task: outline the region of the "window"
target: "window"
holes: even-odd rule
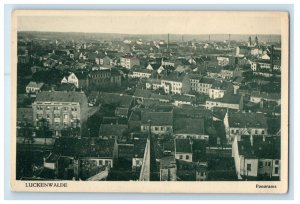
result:
[[[105,165],[107,166],[109,164],[107,159],[106,161],[105,159]]]
[[[68,119],[68,115],[66,114],[64,114],[64,119]]]
[[[247,171],[251,171],[251,164],[247,164]]]
[[[232,135],[234,132],[234,130],[231,130]]]
[[[64,107],[64,111],[67,111],[69,109],[66,107]]]
[[[157,127],[155,127],[155,131],[158,131],[160,129]]]
[[[180,155],[179,158],[182,159],[183,159],[183,155]]]
[[[279,165],[279,160],[275,160],[275,165]]]
[[[269,166],[271,166],[271,162],[269,160],[268,165]]]
[[[255,130],[255,134],[258,134],[258,130]]]
[[[47,114],[46,117],[49,118],[50,118],[50,114]]]
[[[189,160],[189,155],[186,155],[186,160]]]
[[[264,134],[264,130],[262,130],[261,134],[263,135]]]
[[[50,110],[50,106],[47,106],[47,110]]]
[[[259,168],[262,168],[263,166],[263,162],[260,161],[259,164]]]
[[[236,130],[236,133],[239,133],[239,130]]]
[[[276,166],[274,171],[276,171],[273,173],[278,174],[279,172],[279,168],[277,167]]]
[[[162,131],[165,129],[162,127],[159,129]]]

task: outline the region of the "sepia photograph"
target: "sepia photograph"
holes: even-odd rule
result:
[[[16,10],[12,13],[11,58],[12,67],[11,96],[11,191],[52,192],[133,192],[156,193],[286,193],[288,189],[288,167],[289,33],[289,18],[287,12],[187,11],[108,11],[34,10]]]

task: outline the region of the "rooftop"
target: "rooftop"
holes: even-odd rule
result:
[[[228,115],[229,113],[228,121],[229,119],[229,125],[230,127],[234,127],[245,128],[245,127],[250,128],[267,128],[267,121],[263,113],[247,113],[239,112],[233,113],[229,112]]]
[[[204,119],[188,118],[175,118],[174,121],[174,134],[204,134],[205,127],[204,126]]]
[[[69,91],[71,92],[61,91],[43,91],[39,93],[38,92],[35,102],[77,102],[81,104],[82,105],[83,103],[87,103],[87,98],[85,94],[86,93],[81,92]]]
[[[189,139],[175,139],[175,147],[176,153],[192,153],[192,141]]]

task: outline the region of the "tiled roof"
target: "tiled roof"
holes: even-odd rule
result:
[[[239,112],[233,113],[229,112],[229,118],[228,116],[229,125],[230,127],[245,128],[267,128],[267,121],[263,113],[245,113]]]
[[[205,129],[204,125],[204,121],[203,119],[187,118],[175,118],[174,121],[174,134],[204,134]]]
[[[175,147],[176,153],[192,153],[192,141],[189,139],[175,139]]]
[[[39,93],[38,92],[35,102],[79,102],[80,104],[87,103],[87,98],[84,92],[77,92],[73,91],[69,92],[61,91],[52,91],[46,92],[48,91],[43,91]]]
[[[141,123],[144,124],[149,125],[150,122],[148,121],[151,121],[151,125],[156,126],[162,126],[166,125],[171,126],[173,125],[173,113],[171,112],[154,112],[142,111],[141,116]]]
[[[142,89],[136,89],[133,96],[136,97],[150,98],[150,97],[152,93],[150,90]]]
[[[117,124],[101,124],[100,127],[99,132],[99,136],[117,136],[121,137],[124,132],[128,129],[128,126],[127,125]]]

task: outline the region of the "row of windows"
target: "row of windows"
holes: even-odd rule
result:
[[[263,162],[264,161],[259,161],[259,167],[262,168],[264,166],[269,166],[270,168],[271,164],[271,161],[267,161]],[[275,165],[279,165],[279,160],[275,160]]]
[[[232,134],[237,133],[235,134],[239,133],[239,131],[237,128],[236,130],[232,129],[231,132]],[[266,133],[265,132],[263,129],[261,132],[262,135]],[[253,131],[256,133],[254,134],[259,134],[258,130]]]
[[[155,131],[169,131],[172,129],[170,127],[166,127],[152,126],[151,129]],[[144,126],[143,129],[144,130],[148,130],[148,126]]]
[[[38,114],[35,116],[39,119],[43,118],[43,114]],[[54,114],[53,117],[55,118],[59,118],[62,116],[59,114]],[[63,114],[63,118],[66,119],[70,118],[69,117],[69,115],[67,114]],[[49,119],[51,118],[51,114],[46,114],[46,118]],[[72,118],[76,118],[79,116],[76,114],[72,114]]]
[[[185,155],[185,159],[188,160],[190,159],[189,155]],[[179,159],[181,159],[182,160],[184,155],[179,155]]]
[[[55,106],[53,107],[52,108],[54,110],[58,110],[62,109],[64,111],[69,111],[67,110],[76,111],[78,110],[77,107],[63,107]],[[51,108],[50,106],[45,106],[47,107],[41,106],[37,106],[37,110],[51,110]]]

